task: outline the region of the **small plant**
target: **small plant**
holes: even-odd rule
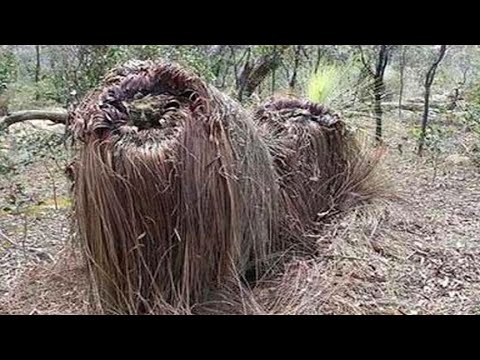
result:
[[[472,161],[476,166],[480,167],[480,86],[477,86],[467,94],[467,103],[464,109],[464,114],[461,118],[466,130],[473,133],[476,139],[476,143],[473,147],[470,152],[470,156],[472,157]]]
[[[18,66],[16,58],[13,52],[6,50],[0,52],[0,94],[6,89],[8,84],[16,80],[17,74],[17,68]]]
[[[56,133],[46,133],[42,131],[33,131],[25,132],[15,131],[7,139],[7,133],[3,132],[0,136],[0,176],[3,176],[9,182],[7,194],[4,198],[6,205],[2,210],[7,212],[11,212],[17,214],[23,211],[25,205],[31,200],[22,184],[18,182],[18,177],[26,167],[34,163],[39,162],[44,166],[52,183],[52,188],[55,207],[58,208],[57,201],[57,185],[55,179],[55,175],[51,167],[51,161],[53,161],[59,170],[64,170],[68,154],[62,147],[63,143],[63,135]]]
[[[370,83],[366,80],[359,83],[359,78],[360,70],[353,57],[351,60],[345,63],[324,63],[319,66],[317,72],[311,75],[308,81],[306,92],[307,97],[310,101],[330,106],[340,110],[346,105],[351,103],[356,96],[358,90],[366,89]]]
[[[6,212],[10,212],[14,214],[18,214],[21,213],[24,207],[30,199],[27,193],[23,184],[19,183],[14,183],[8,188],[8,192],[5,196],[5,200],[7,205],[2,210]]]
[[[61,147],[63,144],[63,135],[55,133],[46,133],[39,131],[29,133],[19,132],[14,132],[11,137],[7,141],[6,133],[0,134],[0,175],[6,175],[11,174],[16,175],[23,168],[39,160],[43,160],[47,159],[57,161],[66,160],[66,154]]]
[[[308,85],[307,93],[310,100],[317,103],[325,103],[331,98],[337,84],[341,75],[340,67],[333,65],[325,66],[320,69],[312,76]]]
[[[469,104],[466,108],[465,116],[461,118],[462,121],[465,126],[467,131],[471,131],[480,136],[480,105],[474,104]]]
[[[448,135],[446,131],[439,125],[435,124],[431,124],[427,127],[424,141],[424,145],[431,155],[430,160],[433,166],[433,175],[432,182],[435,182],[437,175],[439,162],[441,155],[445,153],[446,141]],[[411,133],[417,142],[421,139],[421,128],[416,127],[411,129]]]
[[[9,84],[16,80],[17,76],[17,62],[14,54],[10,51],[0,51],[0,116],[3,116],[7,114],[11,96],[7,92]]]

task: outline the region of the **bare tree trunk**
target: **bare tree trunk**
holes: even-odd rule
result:
[[[384,76],[386,67],[387,67],[390,56],[391,46],[387,45],[380,45],[377,57],[377,62],[374,71],[366,59],[361,45],[358,46],[360,53],[362,62],[365,68],[374,80],[374,111],[376,123],[375,137],[378,144],[382,143],[382,118],[383,114],[382,107],[382,102],[385,92]]]
[[[271,95],[274,95],[276,86],[276,69],[272,69],[272,74],[271,91]]]
[[[453,89],[453,93],[448,96],[449,102],[447,106],[447,110],[452,111],[454,111],[458,106],[458,102],[463,99],[462,98],[462,90],[465,86],[467,82],[469,69],[468,68],[462,71],[462,79],[461,81],[457,83],[456,87]]]
[[[274,69],[278,68],[281,62],[281,57],[289,45],[281,45],[269,54],[261,56],[257,61],[250,61],[250,58],[245,64],[243,70],[239,78],[239,84],[238,99],[241,101],[245,98],[250,97],[253,93],[271,72]]]
[[[251,70],[250,68],[251,66],[250,62],[251,52],[251,48],[247,47],[241,58],[236,62],[235,53],[232,47],[232,51],[234,62],[234,66],[235,80],[236,88],[238,92],[238,98],[241,102],[243,95],[246,79],[249,74]],[[246,59],[242,71],[239,75],[239,69],[238,67],[242,62],[245,57]]]
[[[438,57],[427,72],[425,83],[425,95],[424,110],[422,119],[421,132],[418,149],[418,156],[422,156],[425,140],[426,130],[428,123],[428,117],[430,101],[431,87],[433,83],[438,66],[443,59],[445,55],[447,47],[446,45],[441,45]]]
[[[314,72],[316,73],[318,70],[320,63],[322,55],[322,49],[320,45],[318,46],[317,47],[317,53],[315,65]]]
[[[368,72],[364,69],[361,69],[361,70],[355,85],[355,89],[351,105],[353,108],[356,104],[357,100],[361,102],[363,98],[364,87],[363,89],[364,83],[369,76]]]
[[[382,143],[382,117],[383,113],[381,104],[383,97],[385,93],[384,74],[389,60],[389,55],[390,47],[387,45],[381,45],[380,47],[376,69],[375,76],[375,103],[376,125],[376,139],[377,143]]]
[[[374,111],[376,124],[375,137],[377,143],[382,143],[382,119],[383,115],[382,104],[382,98],[384,93],[384,89],[383,78],[376,77],[374,87]]]
[[[271,94],[272,96],[275,92],[276,84],[276,68],[275,68],[273,69],[272,70],[272,75],[271,90]],[[276,51],[276,46],[277,48],[276,44],[274,47],[274,51]]]
[[[402,104],[404,88],[404,77],[406,62],[406,45],[403,45],[400,60],[400,79],[399,100],[399,110],[398,108],[399,114],[399,118],[401,121],[402,117]]]
[[[301,45],[297,45],[295,49],[294,63],[293,72],[291,78],[289,82],[289,86],[290,90],[294,90],[295,88],[297,77],[298,67],[299,67],[301,51],[302,47]]]
[[[41,61],[40,60],[40,45],[35,45],[36,57],[35,77],[36,91],[35,100],[38,101],[40,97],[40,93],[38,88],[38,84],[40,80]]]
[[[220,84],[220,88],[223,89],[225,88],[226,81],[229,70],[229,65],[227,62],[225,65],[224,73],[223,71],[223,76],[221,78]]]
[[[226,59],[225,63],[225,67],[221,81],[220,88],[223,89],[225,88],[228,75],[232,67],[234,72],[235,70],[235,64],[234,62],[235,58],[233,50],[232,50],[229,55]],[[234,77],[235,79],[235,75],[234,73]]]

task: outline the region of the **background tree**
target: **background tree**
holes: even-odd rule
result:
[[[272,71],[280,66],[282,56],[289,47],[289,45],[276,46],[268,47],[262,55],[256,59],[251,56],[251,49],[249,49],[242,71],[239,77],[238,86],[238,99],[241,101],[247,98],[249,98],[260,85],[268,76]]]
[[[406,63],[407,51],[408,47],[404,45],[401,48],[400,56],[399,73],[400,78],[399,95],[399,117],[401,120],[402,116],[402,103],[404,90],[405,72]]]
[[[374,111],[376,124],[375,137],[379,144],[382,140],[382,118],[383,114],[382,105],[382,100],[385,94],[385,83],[384,81],[385,71],[389,62],[393,45],[382,45],[374,46],[372,51],[370,57],[366,55],[362,45],[358,46],[360,54],[360,58],[365,69],[373,80]],[[375,62],[374,66],[371,65]]]
[[[9,84],[13,83],[17,78],[18,70],[18,66],[17,59],[14,53],[11,49],[6,46],[1,46],[0,49],[0,116],[6,115],[8,111],[9,101],[8,96],[5,94]]]
[[[425,140],[426,130],[428,122],[428,116],[430,107],[430,103],[431,87],[433,83],[437,69],[440,63],[444,57],[447,49],[447,45],[441,45],[439,51],[437,59],[433,62],[428,71],[425,80],[424,89],[425,87],[424,100],[424,110],[422,119],[421,130],[418,149],[418,155],[422,156]]]
[[[36,92],[35,99],[38,101],[40,98],[40,92],[38,88],[38,84],[40,80],[41,63],[40,52],[40,45],[35,45],[36,61],[35,72],[35,76]]]

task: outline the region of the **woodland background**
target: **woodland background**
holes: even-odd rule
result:
[[[253,105],[275,94],[289,94],[321,103],[338,111],[349,125],[370,137],[373,146],[383,145],[388,149],[383,171],[403,200],[379,210],[366,220],[340,222],[324,233],[325,259],[315,262],[299,259],[300,267],[293,267],[278,281],[297,281],[308,296],[270,312],[293,313],[480,313],[480,222],[477,217],[480,212],[480,45],[74,45],[1,45],[0,50],[0,298],[0,311],[10,313],[76,313],[84,311],[82,269],[73,265],[57,270],[57,261],[70,236],[69,209],[69,185],[64,176],[64,170],[70,155],[64,143],[63,121],[65,112],[101,81],[103,75],[114,66],[132,59],[163,59],[177,62],[192,69],[205,79],[247,106]]]

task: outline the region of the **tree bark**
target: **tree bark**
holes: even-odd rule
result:
[[[375,137],[377,143],[382,143],[382,119],[383,115],[382,104],[382,96],[384,92],[383,87],[384,89],[383,78],[376,77],[374,87],[375,87],[374,94],[374,111],[376,124]]]
[[[247,75],[250,70],[250,63],[251,51],[252,53],[251,47],[247,47],[241,57],[237,62],[236,58],[235,51],[233,47],[231,47],[231,53],[233,58],[233,62],[236,88],[238,92],[238,97],[240,100],[243,92],[243,87],[245,86],[245,82],[243,78],[247,76]],[[241,75],[239,72],[239,64],[241,64],[244,58],[246,58],[243,69]]]
[[[418,149],[418,156],[422,156],[425,142],[426,130],[428,123],[428,117],[430,101],[431,87],[433,83],[435,77],[436,71],[440,63],[443,59],[446,53],[447,45],[441,45],[438,57],[435,61],[431,66],[427,73],[425,83],[425,95],[424,110],[422,119],[421,132]]]
[[[36,58],[35,77],[36,90],[35,95],[35,100],[38,101],[40,97],[40,93],[38,88],[38,84],[40,80],[40,72],[41,68],[40,55],[40,45],[35,45],[36,54]]]
[[[373,108],[375,116],[376,124],[375,137],[378,144],[382,143],[382,118],[383,114],[382,105],[382,100],[385,93],[384,75],[390,56],[391,45],[380,45],[377,57],[377,62],[374,70],[372,70],[365,57],[361,45],[359,45],[361,60],[364,66],[364,67],[374,80],[374,104]]]
[[[245,64],[239,79],[239,85],[238,98],[241,102],[245,98],[249,98],[258,87],[265,79],[270,74],[272,70],[278,68],[283,54],[290,45],[281,45],[276,48],[276,50],[269,54],[261,56],[259,59],[253,62],[249,59]]]
[[[294,90],[295,88],[297,77],[298,67],[299,67],[301,51],[302,47],[301,45],[297,45],[295,50],[294,63],[293,72],[289,82],[289,86],[290,90]]]
[[[320,45],[318,45],[317,48],[316,60],[314,69],[314,73],[317,73],[318,69],[320,65],[320,63],[322,56],[322,49]]]
[[[276,84],[276,68],[274,68],[273,70],[272,68],[271,91],[271,95],[273,96],[275,92]]]
[[[49,120],[55,123],[65,124],[68,118],[68,114],[66,110],[47,111],[41,110],[29,110],[25,111],[21,111],[13,113],[7,116],[0,120],[0,132],[6,129],[10,126],[14,124],[30,120]]]
[[[406,61],[406,49],[407,49],[405,45],[403,45],[401,54],[400,63],[400,79],[399,100],[399,106],[398,104],[399,117],[400,121],[402,118],[402,104],[404,88],[404,76]]]

